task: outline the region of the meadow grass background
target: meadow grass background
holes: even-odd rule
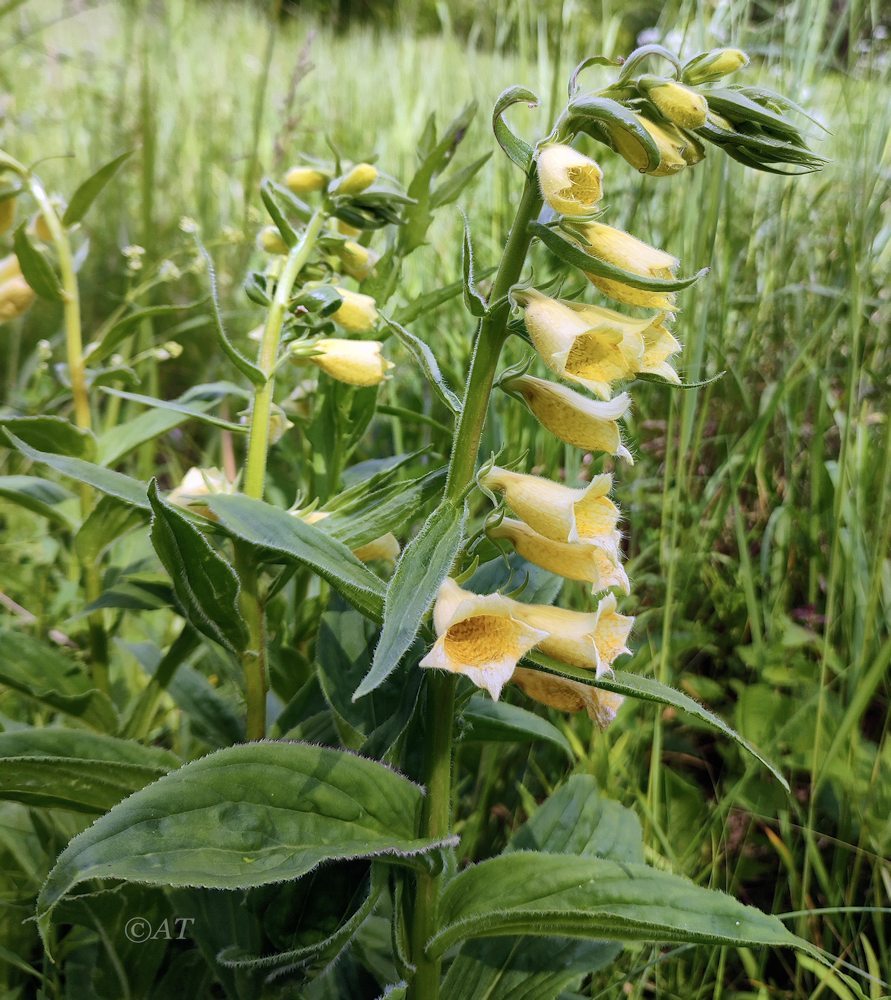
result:
[[[546,132],[573,64],[590,53],[627,54],[641,28],[687,55],[716,44],[739,44],[755,57],[748,75],[800,102],[831,131],[815,144],[831,161],[822,173],[796,179],[755,173],[711,150],[705,163],[672,179],[643,178],[609,152],[591,147],[605,170],[607,220],[677,255],[687,273],[709,265],[710,275],[681,297],[679,367],[686,382],[727,374],[705,388],[683,392],[639,383],[628,431],[636,465],[618,469],[616,496],[625,513],[631,612],[639,615],[630,670],[652,674],[701,698],[783,766],[793,782],[791,799],[730,745],[646,704],[628,704],[604,735],[579,718],[552,717],[574,742],[578,769],[594,773],[607,793],[636,808],[647,830],[650,858],[776,913],[813,910],[790,921],[797,930],[854,965],[888,976],[891,952],[885,908],[891,891],[891,752],[888,737],[891,583],[891,434],[887,417],[891,182],[887,52],[877,6],[860,3],[668,3],[656,14],[644,5],[502,2],[478,17],[466,5],[398,5],[388,21],[332,22],[317,5],[291,5],[277,24],[272,50],[264,9],[238,2],[39,3],[2,4],[0,146],[27,163],[48,157],[39,169],[49,188],[69,193],[88,171],[126,148],[138,151],[86,223],[91,251],[81,271],[87,332],[99,323],[142,275],[128,275],[121,248],[144,246],[144,275],[161,259],[188,260],[179,218],[193,216],[216,247],[230,327],[242,337],[259,319],[239,287],[261,220],[255,182],[265,173],[279,174],[303,152],[325,156],[327,135],[352,159],[377,154],[385,170],[407,181],[415,163],[414,145],[431,110],[442,125],[473,97],[481,108],[459,155],[462,163],[490,149],[495,152],[461,202],[471,221],[480,267],[496,262],[520,187],[520,175],[495,146],[487,119],[496,96],[514,82],[537,91],[544,107],[510,112],[530,138]],[[687,998],[845,995],[782,955],[688,948],[670,956],[638,949],[590,988],[590,996],[631,995]],[[468,769],[457,791],[457,818],[469,854],[499,844],[524,807],[562,778],[566,767],[545,754],[500,750]],[[37,519],[6,513],[9,530],[0,541],[4,591],[43,619],[59,613],[59,598],[39,582],[45,531]],[[202,323],[176,331],[173,320],[144,334],[142,347],[177,336],[186,348],[183,360],[142,367],[149,389],[170,398],[191,383],[229,376]],[[527,448],[536,471],[575,481],[583,457],[543,433],[511,401],[498,399],[487,429],[485,446]],[[39,338],[62,342],[57,315],[39,304],[18,328],[4,328],[0,384],[8,406],[26,401]],[[410,259],[399,298],[408,300],[460,276],[460,217],[455,207],[443,211],[427,246]],[[456,303],[416,324],[456,385],[466,365],[472,325]],[[138,455],[142,473],[157,472],[171,482],[195,460],[219,463],[218,441],[201,429]],[[426,424],[379,419],[359,458],[444,439]],[[423,412],[432,406],[419,375],[394,345],[398,368],[384,401]],[[153,289],[154,302],[200,298],[200,276],[187,275]]]

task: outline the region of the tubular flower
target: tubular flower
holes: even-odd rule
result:
[[[312,344],[315,354],[309,356],[305,359],[315,364],[337,381],[356,386],[366,387],[380,384],[387,376],[388,370],[394,367],[393,363],[383,357],[381,353],[382,343],[377,341],[354,341],[346,339],[331,338],[316,341]]]
[[[497,594],[481,596],[464,590],[453,580],[447,578],[440,587],[434,608],[433,616],[437,639],[432,649],[419,663],[422,667],[443,669],[466,675],[473,683],[489,692],[493,699],[497,700],[504,685],[514,673],[518,660],[546,637],[547,633],[528,625],[516,615],[517,602]]]
[[[285,185],[296,194],[304,194],[316,192],[324,188],[328,182],[328,177],[323,171],[310,167],[292,167],[285,176]]]
[[[358,281],[362,281],[371,274],[380,256],[376,252],[353,241],[349,240],[342,244],[338,251],[342,267],[344,272]]]
[[[667,360],[672,355],[681,349],[681,345],[677,340],[664,326],[654,324],[644,332],[644,352],[640,372],[659,376],[676,384],[681,384],[677,373]]]
[[[372,329],[378,318],[375,300],[370,296],[335,286],[342,299],[341,305],[332,315],[333,321],[351,333],[363,333]]]
[[[582,216],[591,214],[602,197],[602,171],[596,162],[580,153],[571,146],[563,144],[552,144],[544,147],[538,155],[538,173],[542,196],[551,208],[565,216]]]
[[[591,253],[609,263],[642,277],[671,279],[679,264],[678,259],[637,239],[624,231],[596,222],[584,226],[583,233]],[[633,288],[620,281],[587,274],[593,284],[610,298],[627,304],[657,309],[669,312],[675,309],[675,293]]]
[[[593,542],[600,539],[612,544],[620,515],[618,507],[606,496],[612,487],[612,477],[609,473],[596,476],[588,486],[574,489],[537,476],[517,473],[495,466],[480,481],[490,489],[503,493],[508,504],[517,515],[535,531],[554,541],[573,543],[578,542]]]
[[[350,169],[338,182],[334,193],[338,195],[351,195],[360,193],[372,185],[378,177],[378,170],[370,163],[359,163]]]
[[[666,81],[648,88],[647,95],[664,117],[677,126],[684,128],[698,128],[705,124],[708,107],[706,98],[692,89],[674,81]]]
[[[630,397],[625,392],[608,401],[594,401],[564,386],[528,375],[523,375],[506,380],[504,387],[520,393],[531,411],[543,426],[564,442],[588,450],[610,453],[632,462],[631,455],[622,444],[617,420],[626,414],[630,406]]]
[[[500,523],[488,529],[489,537],[508,539],[520,555],[531,563],[565,578],[591,583],[594,592],[604,591],[612,587],[618,587],[626,594],[630,592],[630,584],[626,573],[619,560],[619,535],[617,531],[595,542],[559,542],[540,534],[521,521],[505,517]]]
[[[568,679],[525,668],[518,668],[512,678],[528,697],[539,702],[562,711],[575,712],[586,709],[590,718],[603,730],[616,718],[617,711],[624,699],[621,695],[596,688]]]
[[[552,371],[564,378],[581,384],[603,399],[610,399],[612,384],[644,370],[644,362],[647,340],[669,335],[662,325],[667,317],[663,312],[642,320],[632,319],[612,310],[587,304],[548,298],[532,288],[514,295],[525,307],[524,319],[526,328],[541,358]]]
[[[633,132],[624,129],[616,130],[612,137],[613,147],[628,163],[640,171],[653,176],[666,176],[676,173],[688,165],[683,156],[684,142],[663,126],[659,125],[640,114],[635,113],[636,120],[651,136],[659,150],[660,160],[658,166],[650,168],[648,154]]]
[[[608,672],[613,662],[620,654],[629,653],[626,643],[635,619],[616,612],[616,597],[607,593],[599,602],[595,612],[582,613],[546,605],[521,605],[517,613],[526,623],[549,634],[538,647],[545,654],[570,665],[584,669],[594,669],[598,677]]]
[[[36,294],[23,277],[19,261],[15,254],[11,254],[0,260],[0,323],[6,323],[23,315],[30,307],[36,299]]]

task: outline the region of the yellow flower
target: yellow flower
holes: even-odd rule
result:
[[[328,182],[328,177],[323,171],[310,167],[292,167],[285,176],[285,185],[296,194],[304,194],[316,192],[324,188]]]
[[[590,717],[603,730],[616,718],[617,711],[624,699],[621,695],[596,688],[568,679],[525,668],[518,668],[512,678],[528,697],[539,702],[562,711],[575,712],[586,709]]]
[[[23,315],[30,307],[36,299],[36,294],[23,277],[18,259],[14,253],[0,260],[0,324],[9,322]]]
[[[626,594],[630,592],[629,579],[619,560],[619,533],[616,531],[593,542],[559,542],[540,534],[522,521],[506,518],[487,530],[491,538],[504,538],[510,541],[521,556],[533,564],[565,578],[591,583],[594,592],[604,591],[612,587],[618,587]]]
[[[378,318],[375,301],[371,296],[336,287],[337,291],[342,299],[341,306],[332,314],[332,319],[343,328],[353,333],[363,333],[372,329]]]
[[[537,647],[545,654],[570,665],[584,669],[594,669],[598,677],[608,672],[617,656],[630,652],[626,645],[634,621],[633,617],[620,614],[616,611],[617,600],[613,594],[608,594],[599,600],[597,610],[588,614],[546,605],[519,605],[517,616],[533,627],[545,631],[549,635]]]
[[[667,361],[670,356],[680,350],[681,346],[675,337],[664,326],[655,324],[644,332],[644,352],[642,362],[639,371],[643,373],[654,374],[676,384],[681,384],[677,373]]]
[[[643,277],[670,279],[679,265],[678,259],[661,250],[654,248],[623,231],[603,224],[594,222],[584,226],[583,233],[592,254],[615,266]],[[602,278],[592,274],[587,274],[593,284],[611,299],[628,304],[671,312],[675,307],[675,293],[637,289],[616,280]]]
[[[602,197],[602,172],[597,163],[566,144],[549,144],[541,150],[538,157],[538,175],[543,198],[555,211],[567,216],[582,216],[591,214]]]
[[[551,299],[532,289],[515,294],[515,299],[525,306],[524,321],[533,343],[542,359],[551,370],[565,379],[580,383],[603,399],[610,399],[612,383],[626,379],[643,370],[647,340],[670,335],[662,326],[667,314],[661,313],[642,320],[634,320],[610,309],[564,300]]]
[[[353,554],[364,563],[378,560],[395,562],[400,553],[400,544],[392,533],[387,533],[352,550]],[[309,524],[315,524],[331,516],[332,511],[314,510],[304,513],[298,510],[288,512],[293,516],[297,517]]]
[[[683,75],[686,82],[693,84],[711,81],[732,73],[748,64],[749,60],[748,56],[741,50],[732,48],[720,48],[700,55],[691,60],[684,68]]]
[[[682,154],[685,142],[681,136],[635,112],[637,120],[653,139],[660,153],[660,164],[653,168],[648,168],[648,157],[644,148],[632,132],[625,129],[615,129],[612,134],[614,148],[626,161],[637,169],[652,176],[666,176],[676,173],[688,165]]]
[[[350,237],[356,237],[361,234],[362,230],[351,225],[339,219],[336,222],[336,229],[341,234]]]
[[[351,240],[342,244],[338,249],[342,267],[344,272],[358,281],[362,281],[370,275],[379,259],[379,255],[374,251]]]
[[[534,415],[545,428],[566,443],[588,450],[610,453],[632,462],[631,455],[622,444],[617,420],[624,416],[630,407],[630,396],[625,392],[608,401],[594,401],[564,386],[528,375],[523,375],[507,380],[504,387],[520,394]]]
[[[618,507],[606,496],[612,487],[612,476],[608,474],[597,475],[587,487],[574,489],[537,476],[521,474],[495,466],[480,480],[489,489],[503,493],[508,504],[517,515],[534,530],[548,538],[562,542],[589,542],[599,538],[612,541],[620,515]]]
[[[179,485],[172,490],[166,498],[169,503],[185,507],[193,506],[192,501],[209,495],[222,494],[232,494],[236,492],[235,484],[229,481],[223,472],[216,468],[207,468],[191,467],[186,473]],[[208,511],[199,505],[196,509],[200,511]]]
[[[393,363],[383,357],[381,353],[382,343],[377,341],[356,341],[345,339],[332,338],[315,341],[311,346],[316,353],[305,357],[307,361],[315,364],[333,378],[347,384],[365,387],[380,384],[387,376],[388,370],[394,367]],[[293,360],[298,361],[305,360],[298,354]]]
[[[677,126],[684,128],[698,128],[705,124],[708,107],[706,98],[692,89],[674,81],[667,81],[648,88],[647,95],[664,117]]]
[[[4,233],[10,229],[14,222],[16,210],[16,197],[9,197],[0,201],[0,233]]]
[[[359,163],[350,169],[338,182],[334,193],[338,195],[349,195],[361,193],[375,182],[378,176],[378,170],[370,163]]]
[[[270,254],[283,255],[288,253],[288,248],[281,236],[279,230],[274,226],[267,226],[262,229],[258,236],[257,242],[259,249]]]
[[[437,639],[431,650],[420,662],[421,667],[442,669],[466,675],[473,683],[489,692],[493,699],[497,700],[504,685],[512,676],[519,659],[546,637],[547,633],[532,627],[516,617],[516,602],[497,594],[480,596],[462,589],[454,580],[446,579],[439,589],[433,616]]]

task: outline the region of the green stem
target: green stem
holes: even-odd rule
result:
[[[269,445],[271,412],[282,329],[293,287],[299,273],[307,261],[323,228],[326,216],[323,210],[318,209],[308,223],[301,238],[290,251],[278,280],[274,297],[267,316],[258,356],[258,366],[267,378],[256,388],[252,406],[243,490],[247,496],[257,499],[263,498]],[[264,738],[266,729],[266,699],[267,665],[265,609],[256,566],[247,546],[235,544],[236,567],[241,584],[240,607],[248,629],[248,644],[241,657],[245,680],[245,694],[247,710],[246,736],[251,741]]]
[[[477,330],[462,411],[455,431],[445,496],[455,501],[461,497],[475,474],[479,448],[500,353],[506,339],[510,305],[506,297],[511,287],[519,280],[531,242],[529,224],[538,214],[542,205],[534,168],[527,176],[523,193],[490,294],[493,307],[481,321]],[[422,821],[423,836],[434,840],[447,837],[450,825],[453,727],[456,676],[432,671],[427,680],[427,741],[425,761],[425,783],[428,791]],[[418,874],[412,928],[412,957],[416,971],[408,992],[408,1000],[438,1000],[442,961],[426,957],[425,948],[436,928],[441,874]]]

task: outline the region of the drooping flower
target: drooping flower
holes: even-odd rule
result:
[[[552,433],[566,443],[588,450],[608,453],[632,461],[631,455],[623,445],[617,421],[626,414],[630,406],[630,397],[625,392],[608,401],[594,401],[567,387],[528,375],[521,375],[504,381],[504,387],[521,395],[536,418]]]
[[[376,385],[386,379],[388,370],[394,367],[393,363],[382,356],[382,343],[377,341],[357,341],[335,338],[315,340],[311,345],[314,353],[304,359],[315,364],[333,378],[347,384],[364,387]],[[293,360],[304,360],[298,356]]]
[[[328,182],[328,176],[322,171],[313,167],[298,166],[290,169],[285,177],[285,185],[296,194],[304,194],[316,192],[324,188]]]
[[[516,602],[497,594],[479,596],[463,589],[453,580],[447,578],[440,587],[434,608],[433,618],[437,636],[434,646],[420,662],[421,667],[444,669],[467,676],[473,683],[489,692],[493,699],[497,700],[505,683],[510,680],[521,657],[545,638],[547,633],[529,625],[516,616]]]
[[[30,307],[36,299],[36,294],[23,276],[18,258],[15,254],[11,254],[0,260],[0,323],[6,323],[23,315]]]
[[[362,281],[371,274],[379,258],[379,254],[372,250],[352,240],[348,240],[339,246],[338,251],[343,271],[358,281]]]
[[[557,143],[544,146],[538,154],[538,177],[543,198],[555,211],[567,216],[582,216],[591,214],[602,197],[602,171],[596,162],[566,144]]]
[[[673,124],[682,128],[697,128],[705,124],[708,107],[707,99],[701,94],[675,81],[667,80],[647,88],[647,95],[664,117]]]
[[[589,252],[607,262],[641,277],[671,279],[679,265],[678,259],[667,253],[651,246],[623,231],[600,223],[593,222],[586,225],[582,231],[585,239],[589,245]],[[675,293],[634,288],[618,280],[604,278],[588,273],[588,277],[596,287],[609,297],[623,303],[670,312],[675,308]]]
[[[588,304],[550,298],[532,289],[515,293],[515,300],[524,306],[524,321],[533,343],[545,364],[557,375],[583,385],[603,399],[610,399],[612,383],[632,377],[643,370],[647,341],[670,335],[663,325],[667,314],[661,313],[637,321],[612,310]]]
[[[590,583],[594,592],[604,591],[612,587],[619,587],[626,595],[630,589],[628,577],[620,562],[619,547],[620,536],[617,531],[593,542],[559,542],[540,534],[524,522],[509,518],[503,518],[500,523],[488,528],[489,537],[508,539],[521,556],[535,565],[566,578]]]
[[[335,286],[342,300],[341,304],[331,317],[336,323],[348,331],[354,333],[363,333],[371,330],[377,321],[378,315],[374,297]]]
[[[577,681],[530,669],[520,667],[514,673],[512,679],[524,692],[527,696],[539,702],[562,711],[575,712],[585,709],[592,720],[603,730],[615,719],[618,709],[624,700],[622,696],[612,692],[589,686]]]
[[[553,540],[563,542],[590,542],[600,539],[612,544],[620,515],[618,508],[607,495],[612,487],[612,475],[607,473],[596,476],[586,487],[571,488],[538,476],[522,474],[494,466],[480,481],[491,490],[501,492],[514,513],[535,531]]]

